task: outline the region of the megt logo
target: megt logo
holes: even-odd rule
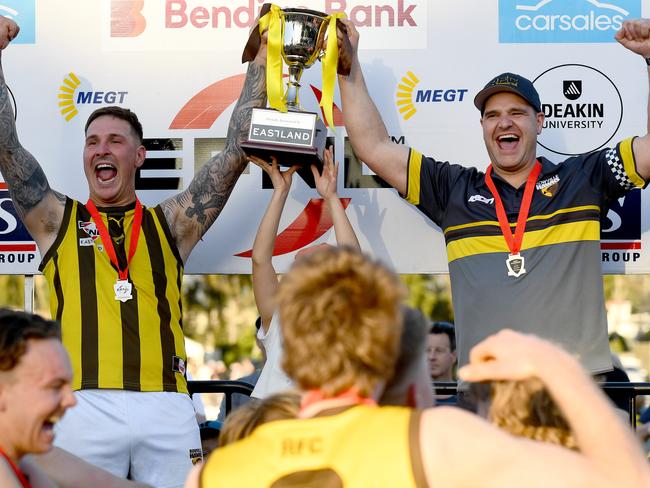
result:
[[[421,89],[416,89],[420,83],[419,79],[413,72],[408,71],[406,75],[402,77],[397,86],[396,99],[396,105],[404,120],[410,119],[417,111],[416,104],[427,103],[440,103],[463,102],[465,96],[469,90],[466,88],[438,88],[440,87]],[[412,99],[415,93],[415,100]]]
[[[641,17],[641,0],[576,0],[571,2],[564,0],[499,0],[499,39],[501,43],[576,43],[615,42],[614,33],[619,30],[626,19]]]
[[[58,102],[61,114],[68,122],[78,114],[78,105],[87,104],[99,105],[104,104],[112,105],[119,104],[123,104],[128,91],[105,91],[82,89],[86,86],[90,87],[90,83],[83,79],[80,79],[75,73],[71,72],[63,79],[62,85],[59,87]]]

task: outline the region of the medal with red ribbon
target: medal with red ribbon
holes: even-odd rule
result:
[[[512,276],[516,278],[526,273],[524,257],[519,252],[521,248],[527,220],[532,200],[533,193],[537,179],[541,171],[541,164],[537,160],[527,180],[517,221],[514,234],[513,234],[501,199],[491,176],[492,168],[491,163],[486,172],[485,177],[486,183],[494,198],[497,217],[503,235],[510,252],[509,256],[506,260],[506,265],[508,272],[508,276]]]
[[[129,245],[127,262],[124,270],[120,267],[113,243],[108,230],[101,217],[99,212],[93,202],[89,199],[86,206],[96,226],[103,243],[105,249],[111,262],[118,271],[118,278],[114,286],[115,299],[124,302],[132,299],[132,284],[128,279],[128,267],[135,253],[138,241],[142,223],[143,210],[140,202],[136,196],[135,212],[132,227],[131,237]]]

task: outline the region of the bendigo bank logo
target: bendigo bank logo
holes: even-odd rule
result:
[[[253,26],[260,10],[266,0],[110,0],[110,38],[131,38],[140,36],[144,33],[156,35],[162,30],[248,30]],[[371,28],[402,28],[402,36],[412,30],[418,30],[424,25],[427,13],[427,2],[403,0],[333,0],[307,1],[291,0],[284,7],[306,7],[328,13],[343,12],[356,26]]]
[[[67,122],[69,121],[79,113],[78,106],[87,104],[94,105],[100,105],[104,104],[109,105],[123,104],[126,96],[129,92],[116,90],[106,91],[90,90],[90,84],[84,80],[79,78],[75,73],[71,72],[63,79],[62,85],[59,87],[58,100],[58,104],[61,114]]]
[[[504,43],[572,43],[615,42],[614,35],[621,27],[623,22],[627,19],[641,17],[641,0],[576,0],[572,1],[562,0],[499,0],[499,42]]]
[[[144,0],[111,0],[111,37],[136,37],[143,33],[147,24],[146,20],[142,13],[144,5]]]
[[[416,104],[438,104],[459,102],[463,102],[468,90],[467,88],[447,88],[433,87],[417,88],[421,81],[412,71],[408,71],[401,79],[397,86],[396,99],[396,105],[402,117],[405,121],[410,119],[417,111]]]
[[[619,90],[608,76],[592,67],[578,64],[566,64],[553,67],[545,71],[533,81],[543,103],[541,107],[545,117],[542,132],[538,138],[538,143],[547,150],[561,155],[574,155],[583,154],[601,148],[611,141],[620,126],[623,114],[623,104]]]

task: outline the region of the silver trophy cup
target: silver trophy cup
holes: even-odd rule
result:
[[[328,16],[321,12],[303,9],[284,9],[284,20],[282,55],[289,68],[289,80],[286,93],[286,102],[289,110],[300,110],[300,105],[298,97],[299,82],[305,68],[309,68],[323,53],[324,39],[326,27],[325,21]]]
[[[304,167],[297,172],[309,183],[313,183],[313,176],[309,167],[313,163],[321,170],[327,132],[325,125],[317,113],[302,111],[298,95],[302,73],[324,54],[324,39],[327,27],[327,15],[321,12],[304,9],[283,9],[284,21],[282,28],[282,57],[288,66],[289,78],[285,94],[287,112],[282,112],[272,109],[253,109],[248,140],[241,145],[248,155],[255,155],[263,159],[270,160],[270,156],[276,157],[279,163],[284,166],[300,165]]]

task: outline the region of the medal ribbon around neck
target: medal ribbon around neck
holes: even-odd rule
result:
[[[96,226],[102,240],[107,253],[111,262],[118,271],[119,280],[128,280],[128,267],[134,255],[136,250],[142,223],[143,211],[142,206],[138,198],[136,197],[135,211],[130,242],[129,244],[127,264],[124,270],[120,268],[114,246],[108,230],[101,217],[94,203],[89,199],[86,206]]]
[[[534,190],[537,179],[541,171],[541,164],[537,160],[527,180],[514,234],[513,234],[501,199],[491,176],[492,168],[492,163],[488,168],[485,175],[485,180],[488,187],[494,198],[497,218],[511,255],[515,255],[519,253],[523,240],[527,220]]]

